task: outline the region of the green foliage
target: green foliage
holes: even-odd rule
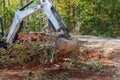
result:
[[[82,66],[81,71],[81,72],[85,73],[83,72],[94,71],[101,71],[104,66],[103,64],[97,61],[90,61],[89,63]]]
[[[79,27],[79,33],[85,35],[93,35],[107,37],[120,37],[120,32],[119,34],[120,28],[120,4],[120,0],[56,0],[52,1],[54,2],[56,8],[60,14],[70,30],[74,29],[75,27]],[[1,4],[0,7],[1,7],[0,12],[0,16],[2,16],[4,20],[4,22],[5,28],[7,32],[6,33],[9,31],[9,28],[11,24],[16,10],[20,8],[21,3],[20,1],[22,0],[1,0],[0,3]],[[47,26],[47,20],[45,15],[43,11],[41,9],[40,12],[38,12],[35,14],[24,20],[24,27],[30,27],[29,31],[39,31],[40,29],[39,25],[40,21],[40,15],[42,15],[42,26],[45,30]],[[39,4],[39,0],[34,0],[36,1],[31,5],[27,8],[33,7],[31,6]],[[77,22],[80,22],[81,24],[80,26],[76,26]],[[23,5],[27,3],[25,0],[23,1]],[[9,3],[8,1],[10,1],[10,5]]]
[[[45,43],[44,45],[44,43],[42,44],[41,42],[37,41],[38,42],[34,42],[28,43],[30,44],[23,42],[25,43],[16,43],[13,45],[8,45],[8,48],[7,49],[1,48],[0,49],[0,61],[4,61],[5,62],[9,59],[10,62],[15,63],[13,62],[17,62],[21,64],[22,64],[26,62],[39,60],[41,63],[45,63],[49,61],[50,61],[52,53],[53,53],[54,47],[52,47]]]
[[[4,25],[6,30],[9,31],[7,29],[9,28],[11,24],[15,13],[15,9],[18,9],[19,8],[18,3],[18,1],[16,0],[10,0],[10,4],[8,6],[8,0],[1,0],[0,3],[0,7],[1,7],[0,11],[0,15],[3,19]],[[15,4],[16,4],[16,5],[15,6]]]
[[[80,34],[87,35],[93,35],[107,37],[119,37],[120,35],[119,33],[120,29],[120,19],[119,21],[120,16],[119,11],[120,13],[120,1],[118,0],[105,0],[107,1],[103,0],[60,0],[60,2],[56,3],[56,4],[58,8],[58,10],[61,14],[63,17],[65,21],[68,25],[69,28],[70,26],[70,29],[74,29],[75,25],[77,22],[81,22],[82,24],[80,27],[79,25],[80,29]],[[73,13],[73,6],[75,7],[75,11]],[[74,14],[76,16],[71,16]],[[62,9],[59,8],[60,6]],[[61,2],[62,4],[59,3]]]
[[[118,16],[119,18],[120,16],[118,14],[119,8],[114,6],[117,5],[118,1],[119,0],[113,1],[115,0],[108,1],[104,1],[100,0],[98,1],[94,1],[94,4],[92,4],[96,7],[92,7],[90,8],[94,10],[93,11],[92,14],[88,13],[88,12],[92,12],[90,10],[87,12],[87,17],[92,17],[87,19],[89,20],[85,21],[85,25],[81,27],[85,29],[84,30],[82,29],[80,30],[85,32],[82,34],[90,34],[99,36],[110,37],[115,37],[120,36],[119,32],[120,28],[117,27],[120,27],[119,24]],[[114,19],[113,17],[114,14]],[[115,29],[117,28],[118,30]]]
[[[120,71],[116,71],[115,75],[112,76],[114,77],[120,77]]]
[[[118,72],[117,70],[113,76],[115,78],[116,78],[120,77],[120,71],[118,69]]]

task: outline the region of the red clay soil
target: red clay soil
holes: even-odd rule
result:
[[[96,72],[91,72],[83,74],[84,73],[76,72],[72,72],[71,75],[72,78],[87,79],[94,80],[111,80],[110,76],[114,75],[113,74],[109,74],[99,75],[100,76],[96,75]]]
[[[89,57],[89,58],[95,60],[95,61],[99,61],[105,64],[109,65],[113,66],[111,65],[118,67],[120,67],[120,63],[118,63],[108,58],[103,56],[98,52],[89,52],[87,53]]]
[[[59,60],[58,60],[54,62],[56,63],[52,63],[50,62],[45,65],[41,64],[40,61],[30,62],[22,64],[17,64],[19,63],[12,64],[9,66],[1,66],[0,69],[1,73],[0,71],[0,80],[9,80],[7,79],[12,80],[16,80],[17,77],[19,80],[22,79],[20,80],[26,79],[26,73],[24,73],[24,69],[25,71],[28,70],[30,71],[33,76],[35,71],[36,72],[38,69],[42,68],[40,69],[44,69],[48,67],[49,67],[49,70],[44,70],[45,72],[45,74],[49,75],[49,74],[53,75],[58,74],[63,74],[64,72],[65,71],[61,68],[55,69],[52,70],[52,68],[57,62],[57,61],[61,61]],[[95,72],[96,71],[84,73],[80,72],[72,71],[69,73],[70,78],[73,79],[80,79],[87,80],[85,79],[96,80],[115,80],[110,77],[113,76],[115,72],[113,72],[117,69],[115,68],[106,68],[106,69],[108,72],[103,75],[97,75],[98,72],[97,71]],[[105,59],[105,63],[107,59],[101,56],[95,52],[90,52],[92,53],[88,53],[89,57],[95,59],[95,60],[99,60],[104,62]],[[58,62],[59,63],[61,62]]]
[[[36,69],[41,66],[43,65],[38,61],[36,61],[32,62],[34,61],[22,64],[16,63],[15,63],[8,66],[2,66],[1,65],[0,70],[8,69],[6,70],[22,70],[29,69],[27,70],[32,69]]]
[[[43,67],[43,65],[40,65],[42,64],[38,61],[34,61],[36,62],[32,62],[21,64],[16,63],[9,65],[11,66],[1,66],[0,69],[0,80],[17,80],[15,79],[21,80],[26,79],[26,75],[30,72],[27,71],[34,70],[36,70],[34,71],[38,70],[38,69]]]
[[[28,42],[28,43],[39,40],[40,41],[46,42],[48,39],[48,35],[44,33],[34,33],[36,32],[27,34],[19,33],[18,36],[18,41],[21,42]]]

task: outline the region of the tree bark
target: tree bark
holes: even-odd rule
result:
[[[20,0],[20,7],[24,6],[23,5],[23,0]]]
[[[8,0],[8,5],[10,8],[10,0]]]

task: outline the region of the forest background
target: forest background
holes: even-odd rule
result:
[[[50,0],[54,3],[57,10],[60,14],[66,24],[72,33],[73,32],[74,32],[80,35],[91,35],[105,37],[120,38],[120,0]],[[0,0],[0,15],[3,19],[3,21],[5,29],[6,34],[8,33],[10,25],[11,25],[16,11],[17,10],[24,5],[30,1],[31,0]],[[24,20],[23,22],[24,30],[25,32],[34,31],[43,31],[43,28],[45,32],[47,30],[46,28],[48,24],[44,11],[43,12],[41,8],[41,10],[32,15]],[[27,8],[29,8],[34,6],[40,3],[39,0],[34,0],[34,3]]]

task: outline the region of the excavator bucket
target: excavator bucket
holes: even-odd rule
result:
[[[69,39],[62,38],[58,38],[57,41],[57,47],[59,51],[58,54],[61,55],[67,55],[73,51],[75,51],[76,50],[78,46],[78,42],[77,39],[73,38]]]

